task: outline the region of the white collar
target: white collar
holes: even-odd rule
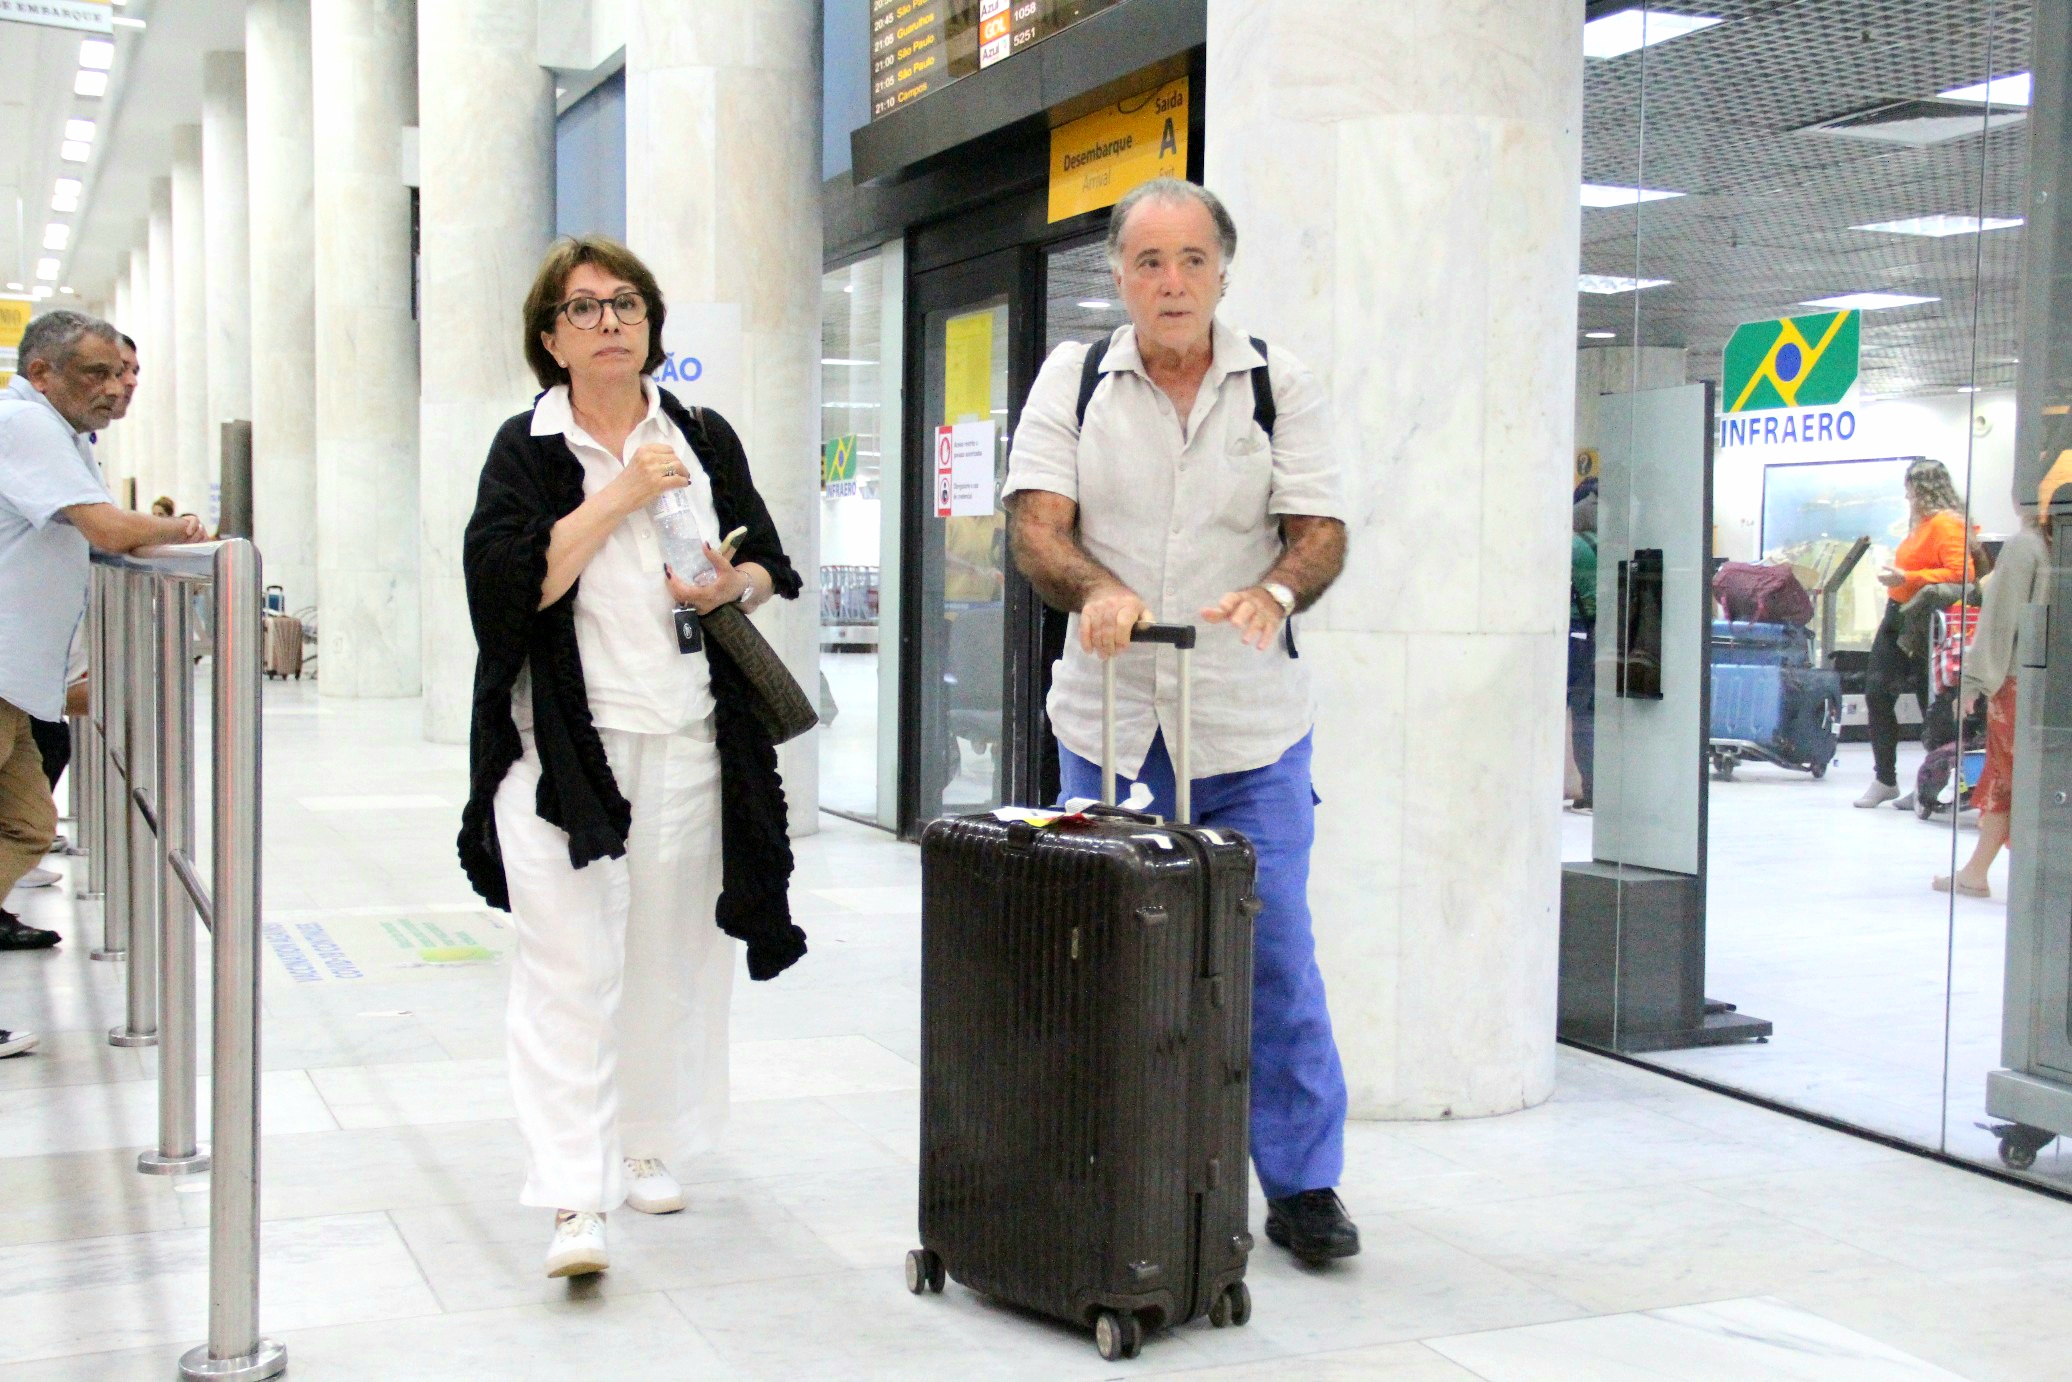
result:
[[[1212,318],[1211,342],[1212,356],[1205,382],[1210,375],[1219,380],[1229,374],[1249,370],[1267,363],[1251,344],[1249,338],[1230,327],[1219,318]],[[1116,330],[1100,367],[1100,372],[1130,371],[1147,374],[1132,324]]]
[[[568,384],[560,384],[546,390],[535,403],[529,433],[534,436],[561,435],[583,431],[574,419]],[[651,379],[643,378],[642,387],[648,404],[647,421],[655,418],[661,411],[660,390]]]

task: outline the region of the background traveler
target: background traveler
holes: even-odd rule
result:
[[[1088,345],[1065,343],[1043,363],[1015,432],[1007,482],[1015,559],[1046,601],[1075,615],[1049,698],[1066,796],[1098,796],[1102,661],[1124,651],[1132,626],[1150,620],[1228,625],[1203,637],[1196,654],[1193,799],[1198,823],[1242,830],[1259,851],[1252,1082],[1252,1157],[1269,1204],[1268,1237],[1311,1262],[1356,1254],[1359,1236],[1335,1190],[1342,1172],[1346,1091],[1315,952],[1306,892],[1316,801],[1310,776],[1313,699],[1287,620],[1319,599],[1342,569],[1346,543],[1340,477],[1325,397],[1313,374],[1282,348],[1261,351],[1215,317],[1237,232],[1221,202],[1202,187],[1162,177],[1126,193],[1111,214],[1107,257],[1131,321],[1110,337],[1080,419]],[[1117,770],[1171,802],[1174,777],[1163,728],[1177,713],[1177,681],[1141,649],[1118,667]],[[1272,412],[1264,416],[1253,386],[1258,369],[1270,376]]]
[[[1927,672],[1925,655],[1902,647],[1902,609],[1926,585],[1969,582],[1972,570],[1962,499],[1957,495],[1947,469],[1940,461],[1921,459],[1909,466],[1904,481],[1911,530],[1895,552],[1894,564],[1879,570],[1878,579],[1888,589],[1888,601],[1869,655],[1864,695],[1874,762],[1874,780],[1853,804],[1860,808],[1875,807],[1898,798],[1896,761],[1899,727],[1896,710],[1897,696],[1912,692],[1926,705]]]
[[[626,248],[599,237],[557,241],[523,304],[525,354],[545,393],[500,428],[485,464],[464,547],[465,581],[478,652],[470,743],[472,783],[458,848],[472,883],[491,904],[511,911],[517,936],[507,1011],[508,1065],[529,1167],[520,1202],[557,1211],[547,1275],[581,1275],[608,1267],[603,1216],[623,1203],[644,1213],[674,1213],[686,1202],[666,1163],[714,1145],[728,1108],[728,1013],[737,938],[746,939],[751,977],[770,978],[805,953],[804,933],[790,923],[786,892],[792,861],[774,749],[753,713],[742,673],[688,621],[682,637],[675,611],[796,597],[801,589],[730,425],[710,410],[689,411],[647,377],[663,362],[664,297],[649,270]],[[700,585],[665,573],[651,501],[687,491],[713,573]],[[735,562],[716,549],[735,526],[748,529]]]

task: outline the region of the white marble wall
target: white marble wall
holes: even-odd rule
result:
[[[208,434],[207,331],[206,319],[208,238],[205,222],[201,166],[201,130],[197,124],[173,128],[172,197],[173,307],[172,348],[177,364],[175,403],[176,435],[171,490],[178,512],[210,516],[211,446]]]
[[[409,195],[401,163],[402,130],[416,123],[415,5],[409,0],[315,0],[311,6],[315,148],[315,398],[321,690],[329,697],[415,696],[420,690],[418,459],[419,339],[413,318]]]
[[[1430,1118],[1499,1114],[1543,1101],[1553,1088],[1558,898],[1558,777],[1562,758],[1568,465],[1573,430],[1581,95],[1581,0],[1324,0],[1276,6],[1209,0],[1207,181],[1227,199],[1241,233],[1226,319],[1296,351],[1330,390],[1349,484],[1352,551],[1345,578],[1302,628],[1302,647],[1319,685],[1317,784],[1322,800],[1311,900],[1356,1117]]]
[[[150,453],[141,467],[137,508],[148,511],[154,499],[176,489],[179,440],[176,405],[179,360],[175,345],[174,249],[171,178],[162,176],[152,183],[148,235],[150,330],[148,338],[139,338],[149,348],[139,357],[144,371],[139,382],[149,393]]]
[[[116,490],[121,475],[127,473],[123,446],[129,435],[127,426],[117,425],[102,430],[96,451],[104,479],[113,494]],[[125,254],[115,280],[112,299],[107,309],[107,319],[120,331],[135,332],[129,324],[132,315],[129,259]]]
[[[136,490],[141,497],[146,485],[143,473],[148,466],[154,437],[151,388],[155,385],[159,363],[148,354],[152,333],[151,279],[148,248],[132,248],[128,255],[129,321],[117,324],[138,343],[140,371],[138,389],[122,428],[125,432],[122,457],[123,477],[136,480]],[[139,237],[148,245],[148,219]],[[146,506],[140,497],[139,507]]]
[[[313,604],[317,597],[316,514],[314,155],[311,32],[308,0],[248,0],[246,11],[247,158],[249,171],[250,283],[251,416],[254,434],[254,529],[269,583],[281,584],[290,610]]]
[[[552,75],[537,62],[537,0],[450,0],[421,10],[418,36],[423,323],[425,339],[439,343],[423,359],[419,477],[424,726],[427,739],[461,743],[467,738],[475,654],[461,568],[462,537],[489,442],[504,419],[529,407],[538,386],[524,360],[519,310],[554,228],[554,96]]]
[[[650,264],[671,304],[732,303],[742,306],[745,409],[731,420],[743,437],[758,487],[807,586],[801,600],[767,605],[757,621],[810,693],[818,678],[817,524],[818,520],[820,204],[819,152],[820,58],[819,6],[807,0],[766,0],[750,6],[727,0],[627,0],[628,225],[632,246]],[[810,734],[779,750],[796,835],[817,829],[817,740]]]
[[[203,163],[204,221],[207,244],[204,323],[207,366],[207,443],[211,478],[220,485],[222,474],[222,424],[229,420],[250,420],[252,399],[249,188],[244,54],[233,51],[207,53],[203,59]]]

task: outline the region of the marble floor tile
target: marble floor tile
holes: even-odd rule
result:
[[[1847,1328],[1772,1299],[1750,1298],[1428,1340],[1427,1346],[1491,1382],[1563,1382],[1584,1378],[1597,1382],[1658,1382],[1662,1379],[1764,1378],[1784,1382],[1964,1382],[1960,1377]]]
[[[1319,1353],[1254,1363],[1232,1364],[1167,1373],[1169,1377],[1190,1382],[1284,1382],[1295,1375],[1313,1382],[1362,1382],[1370,1378],[1385,1382],[1472,1382],[1478,1376],[1419,1343],[1405,1343]]]
[[[29,1057],[0,1059],[0,1091],[44,1087],[118,1083],[147,1078],[150,1074],[141,1048],[118,1048],[109,1044],[105,1030],[81,1029],[41,1031],[8,1010],[8,1021],[39,1032],[40,1042]]]
[[[307,1075],[342,1128],[367,1128],[443,1122],[469,1122],[516,1117],[502,1059],[460,1061],[443,1060],[314,1070]]]
[[[1555,1194],[1536,1199],[1403,1212],[1398,1218],[1535,1286],[1577,1302],[1593,1313],[1645,1309],[1719,1297],[1753,1294],[1810,1277],[1876,1262],[1873,1249],[1846,1243],[1786,1219],[1685,1185],[1645,1185],[1629,1189]]]
[[[108,1148],[141,1149],[156,1142],[158,1089],[156,1081],[132,1081],[115,1084],[34,1088],[0,1092],[0,1158]],[[304,1071],[266,1072],[260,1084],[261,1124],[265,1133],[287,1133],[330,1129],[338,1126]],[[205,1078],[197,1083],[197,1124],[207,1141],[212,1082]]]
[[[734,1102],[776,1098],[824,1097],[918,1089],[918,1066],[861,1035],[735,1042],[731,1064]]]
[[[0,1362],[129,1348],[151,1342],[199,1340],[205,1336],[208,1295],[208,1248],[206,1230],[185,1229],[147,1234],[17,1246],[9,1248],[9,1323],[0,1333]],[[438,1307],[392,1224],[380,1215],[294,1221],[270,1227],[263,1233],[260,1287],[264,1327],[274,1329],[392,1319],[434,1313]]]
[[[612,1268],[589,1282],[548,1280],[541,1261],[553,1232],[550,1212],[518,1205],[515,1197],[396,1210],[391,1215],[445,1310],[464,1311],[555,1302],[574,1295],[634,1293],[750,1282],[782,1282],[842,1268],[841,1257],[752,1181],[686,1185],[687,1209],[673,1215],[651,1216],[621,1209],[606,1221]]]
[[[41,1155],[0,1157],[0,1243],[31,1243],[145,1233],[182,1226],[182,1197],[167,1178],[141,1176],[136,1169],[137,1148],[123,1147]]]

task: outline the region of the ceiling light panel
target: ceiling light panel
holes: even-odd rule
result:
[[[1921,305],[1939,301],[1939,297],[1877,292],[1856,292],[1803,301],[1801,305],[1828,309],[1870,311]]]
[[[1584,54],[1586,58],[1609,59],[1712,27],[1722,22],[1716,17],[1652,13],[1637,8],[1620,11],[1588,22],[1584,27]]]
[[[109,82],[109,75],[106,71],[82,69],[75,74],[74,92],[78,97],[99,98],[106,94]]]
[[[1861,231],[1938,238],[2020,227],[2024,224],[2023,218],[1983,218],[1967,215],[1939,214],[1858,225],[1851,228]]]
[[[1585,183],[1581,185],[1580,194],[1581,206],[1588,208],[1605,208],[1629,206],[1641,203],[1684,197],[1685,192],[1626,186]]]
[[[64,161],[76,163],[87,163],[91,156],[91,145],[84,142],[67,140],[60,145],[60,156]]]
[[[1608,275],[1582,274],[1579,278],[1579,292],[1596,295],[1611,295],[1648,289],[1668,285],[1672,280],[1641,279]]]
[[[2026,107],[2030,105],[2032,92],[2032,73],[2018,72],[1973,85],[1960,87],[1938,93],[1944,99],[2002,106]]]
[[[83,118],[71,118],[66,121],[64,137],[67,140],[91,143],[96,136],[96,126],[94,120]]]
[[[86,69],[106,71],[111,68],[114,57],[115,47],[112,41],[99,39],[87,39],[82,41],[79,52],[79,66]]]
[[[42,242],[43,249],[62,251],[68,247],[71,226],[60,222],[53,222],[46,226]]]
[[[60,262],[56,257],[44,257],[37,260],[36,277],[41,280],[53,281],[59,276]]]

